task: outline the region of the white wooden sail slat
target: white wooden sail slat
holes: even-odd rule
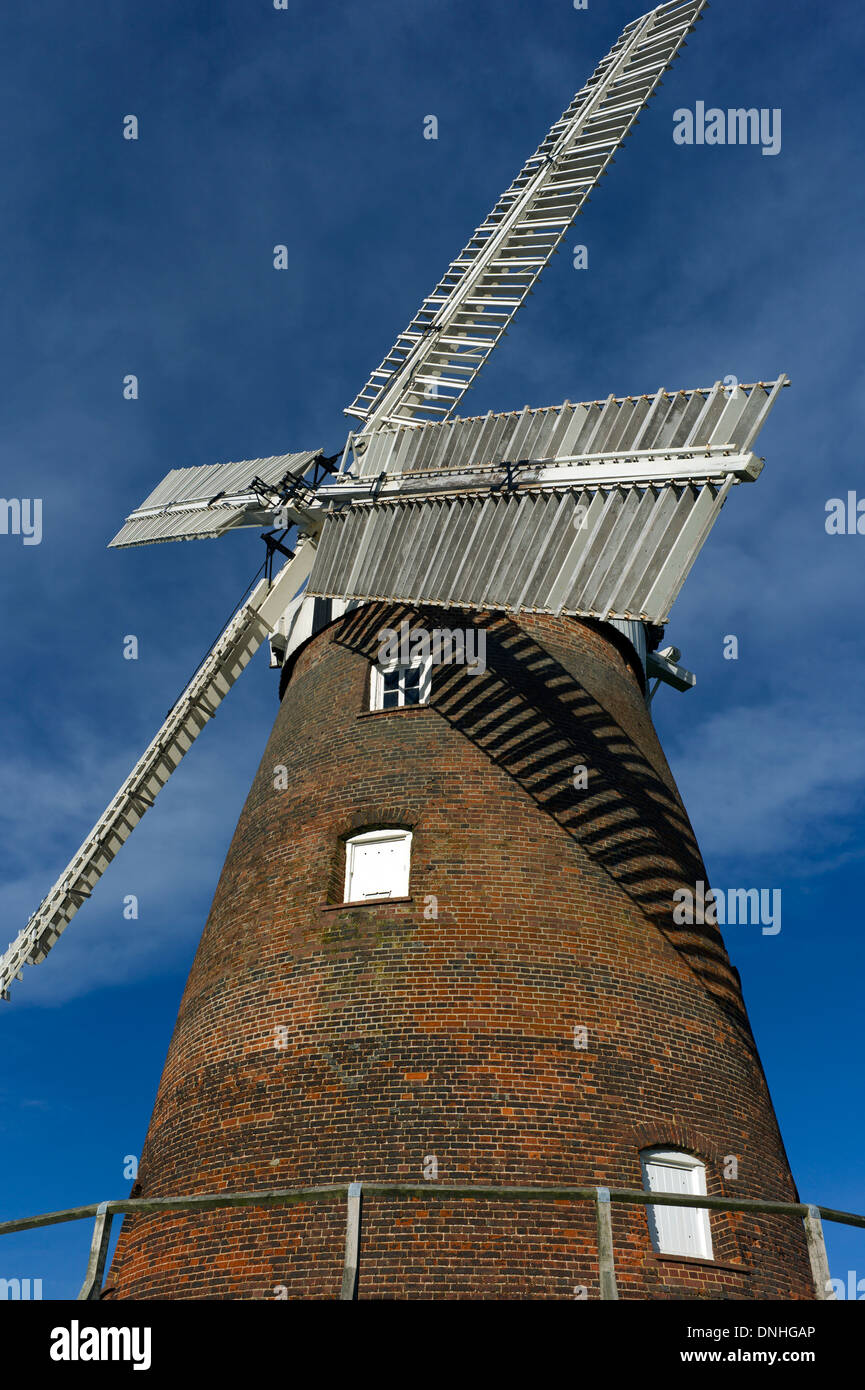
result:
[[[371,555],[369,569],[369,578],[370,586],[377,591],[386,583],[387,571],[390,564],[404,565],[410,561],[415,545],[415,529],[420,518],[418,510],[413,504],[401,510],[391,526],[387,517],[380,518],[379,533],[387,537],[387,543],[381,550]]]
[[[645,607],[651,611],[668,612],[722,507],[733,478],[728,478],[723,487],[717,490],[708,485],[701,490],[690,512],[675,541],[665,555],[657,577],[645,600]]]
[[[702,416],[705,404],[704,393],[697,391],[686,393],[687,398],[677,425],[671,435],[669,442],[671,448],[683,447],[691,439],[695,428]]]
[[[510,554],[500,574],[499,587],[503,604],[513,612],[519,607],[520,595],[524,592],[531,592],[531,585],[527,585],[526,579],[527,571],[532,568],[535,556],[543,549],[545,539],[549,538],[550,529],[559,501],[555,494],[526,494],[526,512],[521,524],[515,530],[515,537],[509,549]]]
[[[599,549],[591,570],[585,577],[585,587],[591,590],[592,602],[599,613],[604,613],[610,602],[614,602],[619,588],[619,577],[640,531],[641,506],[646,494],[638,488],[618,488],[617,492],[622,500],[607,543]]]
[[[508,445],[507,454],[510,460],[517,461],[524,456],[524,442],[531,427],[533,418],[533,413],[527,405],[521,413]]]
[[[179,512],[167,513],[140,519],[130,518],[110,543],[111,548],[122,548],[173,541],[218,538],[234,527],[244,517],[246,508],[213,507],[199,512]]]
[[[437,391],[446,390],[450,391],[460,387],[462,383],[458,380],[443,376],[435,372],[420,374],[415,378],[416,385],[423,388],[425,393],[427,388],[432,387]],[[458,367],[454,368],[454,364],[450,364],[452,369],[462,370]]]
[[[660,76],[667,67],[666,56],[659,59],[651,59],[638,50],[637,54],[629,67],[627,76],[614,82],[611,89],[616,96],[626,99],[635,92],[643,90],[646,78]]]
[[[460,459],[460,467],[466,467],[470,466],[475,462],[482,464],[491,460],[491,443],[497,427],[497,417],[490,410],[485,417],[481,417],[481,427],[472,452],[465,452]]]
[[[483,457],[484,463],[492,463],[503,459],[503,441],[509,439],[518,418],[517,412],[507,412],[494,415],[494,424],[488,435],[485,435]]]
[[[675,509],[678,496],[674,487],[667,487],[660,490],[650,486],[643,492],[628,555],[623,556],[618,582],[619,603],[624,610],[633,611],[640,582],[657,548],[656,539]],[[605,609],[609,609],[612,597],[611,592],[604,592],[601,596]]]
[[[458,548],[466,551],[464,563],[459,564],[450,585],[450,592],[453,602],[460,604],[465,592],[477,592],[478,601],[477,606],[481,606],[483,601],[481,592],[487,583],[494,579],[490,571],[480,572],[475,564],[478,554],[496,554],[500,556],[499,579],[512,549],[513,539],[522,520],[528,521],[527,509],[532,501],[528,497],[514,499],[514,505],[503,505],[502,497],[497,497],[492,506],[476,500],[473,505],[472,521],[477,539],[475,548],[469,551],[464,545]],[[475,530],[476,515],[478,511],[477,525]]]
[[[624,566],[621,590],[621,602],[629,611],[638,615],[645,611],[647,595],[651,590],[667,556],[672,548],[696,501],[697,489],[690,485],[658,489],[656,493],[656,502],[635,552],[639,557],[639,564],[633,564],[633,558]]]
[[[742,414],[747,398],[745,388],[738,385],[727,390],[724,406],[710,438],[710,444],[730,440],[741,420]]]
[[[418,378],[422,383],[431,376],[439,380],[445,371],[451,371],[464,372],[471,369],[471,360],[478,354],[460,349],[454,354],[443,352],[434,351],[429,354],[427,361],[427,375]]]
[[[464,572],[460,589],[456,591],[457,601],[462,603],[465,595],[470,595],[469,603],[480,608],[488,605],[490,596],[498,596],[506,591],[507,585],[506,575],[514,548],[518,545],[522,528],[531,524],[532,516],[532,498],[527,494],[513,496],[501,510],[501,522],[497,529],[498,541],[493,565],[488,564],[479,569],[476,562],[476,556],[471,557],[471,572],[469,576]],[[494,606],[502,606],[500,601]]]
[[[671,396],[667,412],[657,436],[652,443],[652,447],[661,450],[666,447],[672,447],[674,436],[684,416],[688,403],[688,394],[680,391]]]
[[[558,496],[554,495],[549,499],[555,508],[546,518],[533,554],[528,557],[521,576],[522,583],[514,595],[514,608],[518,611],[524,607],[528,596],[533,590],[536,576],[541,569],[550,568],[550,561],[555,549],[555,540],[562,530],[562,517],[571,511],[573,493],[564,492]]]
[[[346,582],[346,594],[350,595],[351,591],[361,580],[361,575],[371,567],[382,550],[376,532],[385,533],[387,519],[383,508],[371,507],[365,511],[365,524],[359,532],[359,543],[355,551],[350,557],[351,567],[348,571]]]
[[[450,566],[453,552],[447,541],[447,536],[457,530],[464,534],[473,513],[475,503],[472,497],[455,496],[447,499],[441,504],[440,515],[433,533],[428,554],[412,549],[410,575],[413,586],[432,582],[438,591],[444,592],[446,587],[445,577]],[[387,575],[383,571],[382,582]]]
[[[446,499],[442,504],[443,519],[436,526],[435,533],[439,541],[428,557],[413,547],[411,554],[411,567],[408,571],[409,582],[414,585],[420,583],[430,583],[439,593],[448,590],[446,577],[453,557],[453,551],[443,539],[456,528],[464,534],[473,508],[473,501],[470,496],[465,498],[457,496]],[[380,573],[380,585],[384,585],[388,577],[388,570],[384,567]]]
[[[639,421],[646,408],[646,402],[640,398],[629,398],[621,402],[618,412],[605,441],[605,452],[615,453],[628,439],[632,438]]]
[[[604,406],[600,401],[588,404],[572,449],[573,454],[578,456],[588,451],[588,445],[598,426]]]
[[[624,574],[632,554],[642,541],[646,528],[651,522],[654,506],[655,496],[653,491],[630,488],[625,495],[622,511],[610,542],[601,555],[594,586],[594,599],[598,611],[605,614],[620,593]]]
[[[485,509],[476,497],[467,496],[463,504],[466,511],[465,524],[463,528],[465,543],[461,552],[450,548],[441,567],[441,574],[437,578],[438,587],[442,593],[447,593],[450,600],[457,587],[463,568],[476,547],[484,545],[484,538],[491,527],[495,525],[497,509],[493,507]]]
[[[543,592],[551,612],[560,612],[566,599],[571,593],[578,574],[588,535],[592,534],[602,518],[607,502],[607,496],[599,490],[591,494],[585,492],[569,494],[573,505],[562,509],[556,518],[559,535],[554,534],[553,543],[548,549],[549,559],[545,574],[545,587],[542,591],[539,584],[533,592],[527,587],[522,600],[526,605],[530,598],[536,599],[538,592]],[[585,510],[581,513],[576,510],[577,504]]]
[[[428,438],[424,439],[416,426],[407,425],[399,429],[400,444],[396,460],[396,467],[399,472],[418,466],[418,460],[419,454],[426,458],[437,448],[437,435],[446,431],[446,424],[441,426],[436,430],[430,430]]]
[[[411,545],[402,558],[401,570],[408,575],[411,581],[415,583],[420,573],[426,557],[435,547],[435,537],[439,531],[445,503],[435,500],[432,505],[413,504],[411,510],[413,524]],[[387,595],[386,576],[378,592],[383,596]],[[413,574],[412,565],[417,565],[417,572]]]
[[[384,470],[388,459],[391,454],[394,441],[392,437],[383,433],[378,436],[370,439],[367,444],[367,452],[368,456],[364,461],[370,474],[377,475]]]
[[[561,441],[565,436],[572,417],[574,408],[570,402],[566,401],[559,407],[554,408],[549,413],[550,424],[544,439],[544,457],[553,458],[557,456]]]
[[[584,542],[580,560],[571,578],[569,599],[585,606],[587,612],[594,614],[597,608],[595,598],[599,584],[605,572],[604,555],[611,544],[628,493],[619,487],[604,491],[604,506],[600,516],[594,526],[587,528],[582,538]]]
[[[587,423],[592,403],[577,403],[561,409],[562,420],[559,428],[555,428],[546,452],[546,458],[568,457],[575,452],[577,443]]]
[[[137,511],[174,505],[195,500],[208,501],[221,491],[226,493],[245,492],[252,477],[258,476],[267,482],[275,482],[289,469],[296,470],[300,465],[307,464],[315,455],[315,451],[285,454],[222,464],[201,465],[171,470],[157,487],[144,499]]]
[[[448,593],[450,603],[458,601],[457,596],[464,592],[468,576],[473,572],[476,555],[497,552],[501,547],[502,541],[511,523],[509,512],[502,497],[494,494],[488,505],[476,498],[472,504],[471,529],[466,530],[465,543],[461,548],[451,574]]]
[[[639,61],[647,63],[658,62],[665,58],[669,50],[670,40],[681,32],[681,25],[678,20],[674,19],[666,24],[657,23],[645,41],[638,42],[636,56]]]
[[[715,426],[724,407],[725,397],[722,382],[719,380],[706,392],[701,414],[694,424],[688,442],[694,446],[708,445]]]
[[[649,404],[647,411],[640,421],[635,434],[628,442],[627,446],[635,450],[650,447],[649,440],[654,437],[657,427],[658,418],[666,408],[667,394],[663,389],[659,389]]]
[[[398,472],[395,461],[402,441],[400,434],[387,434],[382,432],[376,436],[369,438],[366,444],[364,465],[370,476],[378,476],[383,472]]]
[[[601,408],[594,426],[589,435],[579,447],[581,452],[592,454],[605,452],[605,441],[617,419],[619,406],[615,396],[611,394]]]
[[[468,460],[475,456],[475,442],[479,439],[484,423],[482,419],[471,419],[450,422],[449,436],[451,444],[446,449],[438,451],[436,455],[436,466],[445,465],[458,468],[467,464]]]
[[[731,436],[733,441],[743,451],[749,450],[761,429],[780,391],[786,383],[785,377],[771,385],[770,390],[761,384],[751,390],[746,404]]]
[[[642,448],[653,449],[659,446],[665,427],[670,417],[675,393],[662,392],[641,432]]]
[[[557,418],[557,411],[548,410],[536,410],[532,412],[525,438],[521,443],[520,450],[522,456],[529,460],[540,459],[548,456],[548,446]]]
[[[406,428],[406,438],[411,450],[407,449],[406,454],[407,459],[411,456],[411,462],[406,462],[405,467],[418,470],[426,469],[430,466],[433,457],[442,444],[450,435],[451,426],[449,421],[436,428],[422,432],[415,427]]]
[[[205,486],[209,468],[220,466],[199,465],[186,468],[172,469],[151,492],[141,504],[142,508],[159,507],[182,501],[194,494],[197,485]]]
[[[688,394],[684,409],[669,442],[671,448],[685,447],[692,445],[695,432],[704,415],[707,398],[712,393],[704,391],[695,391]]]
[[[578,403],[569,407],[567,411],[562,412],[566,417],[564,430],[555,446],[555,451],[549,456],[554,457],[567,457],[575,452],[576,443],[585,425],[590,407],[588,403]]]

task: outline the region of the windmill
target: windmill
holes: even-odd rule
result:
[[[362,423],[331,458],[318,449],[241,462],[173,469],[131,515],[111,543],[114,548],[220,537],[239,527],[267,527],[268,573],[232,617],[108,807],[0,963],[0,996],[5,1000],[24,966],[42,962],[262,642],[269,638],[275,665],[311,620],[309,598],[330,599],[329,613],[369,599],[487,609],[575,614],[620,624],[633,635],[643,623],[661,627],[733,484],[756,479],[763,465],[751,449],[787,377],[754,384],[680,390],[461,419],[452,415],[589,198],[704,9],[706,0],[662,5],[629,25],[479,227],[345,412]],[[652,677],[686,690],[695,679],[667,656],[643,651]],[[283,543],[289,528],[298,528],[294,551]],[[287,562],[273,575],[273,560],[281,555]]]
[[[0,992],[5,1000],[24,968],[44,959],[261,644],[270,641],[272,665],[286,668],[316,635],[365,611],[417,609],[580,623],[612,636],[645,687],[651,679],[686,691],[694,682],[675,649],[656,650],[672,604],[734,485],[756,480],[763,466],[752,447],[786,380],[674,390],[464,418],[453,413],[580,213],[704,9],[706,0],[672,0],[630,23],[426,299],[345,412],[357,423],[333,455],[314,449],[241,462],[173,469],[129,517],[110,545],[118,548],[221,536],[238,528],[266,528],[267,572],[234,614],[137,763],[66,869],[0,962]],[[737,982],[717,941],[707,968],[705,940],[693,953],[694,968],[733,1010],[741,1005]],[[779,1137],[771,1160],[791,1187]],[[770,1104],[749,1072],[757,1107]]]

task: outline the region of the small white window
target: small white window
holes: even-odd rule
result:
[[[382,829],[361,834],[346,842],[345,901],[352,902],[375,898],[408,896],[410,870],[411,832],[398,829]]]
[[[647,1207],[648,1224],[653,1246],[658,1253],[713,1259],[708,1210],[665,1205]],[[692,1195],[706,1195],[705,1167],[697,1158],[678,1151],[652,1150],[641,1153],[645,1190]]]
[[[371,673],[371,689],[370,708],[375,711],[428,703],[430,695],[432,657],[406,665],[390,663],[381,666],[373,665]]]

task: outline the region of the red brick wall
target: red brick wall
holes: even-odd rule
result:
[[[407,610],[375,605],[341,618],[298,653],[271,737],[238,824],[183,998],[139,1170],[144,1196],[356,1180],[419,1180],[426,1155],[436,1155],[440,1181],[641,1186],[640,1147],[681,1146],[704,1157],[710,1194],[797,1200],[737,981],[717,930],[673,926],[671,891],[707,876],[624,644],[598,625],[563,618],[486,616],[487,671],[437,668],[430,707],[369,714],[369,663],[382,625],[395,626]],[[436,1198],[432,1182],[428,1201],[369,1198],[364,1208],[359,1297],[572,1297],[580,1285],[596,1298],[594,1216],[589,1206],[509,1204]],[[126,1220],[106,1283],[113,1297],[252,1298],[337,1295],[344,1242],[344,1203],[310,1207]],[[812,1291],[800,1221],[712,1215],[715,1266],[660,1259],[651,1252],[644,1209],[615,1207],[613,1221],[621,1297],[810,1298]],[[342,908],[343,839],[360,828],[397,824],[413,830],[410,900]],[[472,616],[432,611],[416,624],[462,627]],[[588,790],[574,790],[574,765],[588,767]],[[724,1181],[726,1155],[738,1156],[739,1178]],[[588,1028],[587,1050],[574,1049],[574,1025]],[[274,768],[288,770],[288,790],[274,789]]]

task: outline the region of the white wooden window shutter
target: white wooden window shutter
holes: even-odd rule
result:
[[[713,1255],[708,1210],[668,1206],[651,1206],[646,1208],[650,1233],[655,1250],[662,1253],[712,1259]],[[705,1167],[699,1160],[688,1154],[676,1151],[652,1150],[641,1154],[645,1188],[650,1191],[696,1195],[706,1195]]]

